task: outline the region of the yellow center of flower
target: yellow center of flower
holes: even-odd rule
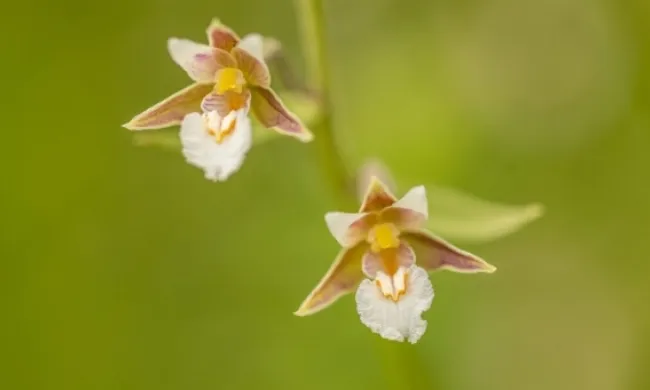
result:
[[[391,223],[379,223],[372,228],[369,234],[368,240],[371,246],[371,250],[378,255],[381,263],[380,269],[375,276],[375,283],[383,295],[395,302],[405,295],[407,290],[407,277],[408,271],[402,263],[400,247],[399,230]]]
[[[239,94],[242,93],[245,82],[243,74],[240,69],[234,68],[224,68],[217,71],[215,81],[215,92],[221,95],[227,92],[231,91],[235,92]]]
[[[399,247],[400,241],[399,243],[398,232],[394,225],[390,223],[380,223],[373,228],[369,236],[369,240],[371,244],[371,248],[374,252],[378,252],[382,250],[388,249],[395,248]]]

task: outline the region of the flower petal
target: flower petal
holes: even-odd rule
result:
[[[238,46],[234,48],[231,52],[237,63],[237,67],[242,71],[246,80],[250,85],[265,88],[270,88],[271,80],[270,72],[267,65],[263,60],[259,60],[256,56],[250,53],[246,50]]]
[[[426,271],[419,267],[413,266],[407,270],[407,293],[396,302],[384,296],[374,282],[368,279],[362,281],[356,293],[357,311],[360,317],[361,322],[368,327],[375,333],[386,339],[400,342],[406,339],[411,343],[416,343],[426,331],[427,322],[421,318],[422,313],[430,308],[434,295],[433,288]]]
[[[426,220],[428,217],[428,205],[427,200],[426,191],[424,186],[417,186],[408,191],[404,196],[391,206],[393,207],[406,209],[422,215]]]
[[[407,242],[413,249],[416,255],[417,264],[428,271],[434,271],[444,269],[462,273],[473,273],[484,272],[491,273],[496,271],[496,267],[489,264],[482,259],[470,253],[460,249],[424,230],[416,230],[414,231],[402,232],[400,238]]]
[[[416,261],[415,253],[412,248],[404,242],[401,242],[399,248],[391,248],[382,250],[378,253],[369,251],[365,254],[362,260],[362,269],[365,275],[374,279],[378,271],[380,271],[387,275],[393,276],[399,267],[410,268]]]
[[[372,227],[373,222],[371,216],[366,214],[358,213],[330,212],[325,215],[325,218],[327,226],[330,232],[342,247],[348,247],[366,238],[368,230]]]
[[[217,65],[219,69],[224,68],[237,68],[237,63],[234,57],[227,51],[217,48],[213,48],[213,56]]]
[[[391,222],[400,230],[418,229],[422,227],[428,218],[428,206],[426,192],[424,186],[417,186],[408,191],[405,195],[391,206],[385,209],[381,213],[381,219],[387,222]]]
[[[336,259],[326,274],[321,280],[317,286],[302,303],[299,308],[294,314],[298,316],[305,316],[313,314],[324,309],[335,302],[339,298],[344,295],[353,291],[364,277],[361,267],[361,259],[368,249],[368,243],[361,242],[352,247],[342,249],[339,253]]]
[[[213,83],[216,72],[219,67],[214,57],[213,49],[209,46],[197,43],[187,39],[171,38],[168,41],[168,50],[173,60],[188,73],[189,77],[196,82],[205,83]]]
[[[130,130],[136,130],[159,129],[179,124],[188,113],[200,111],[201,100],[213,89],[210,85],[196,83],[174,94],[134,117],[131,121],[122,126]]]
[[[356,177],[357,191],[357,195],[361,202],[362,202],[371,183],[375,178],[384,184],[384,186],[390,189],[396,189],[396,184],[388,168],[384,165],[382,161],[378,159],[370,159],[363,164],[358,170]]]
[[[213,181],[224,181],[240,168],[251,145],[251,132],[250,121],[244,109],[227,119],[236,121],[235,128],[232,134],[227,137],[222,143],[217,143],[214,136],[209,133],[206,125],[205,118],[196,112],[185,117],[181,126],[180,137],[183,148],[182,153],[188,163],[202,169],[207,179]],[[215,119],[216,112],[211,112],[211,122],[220,121],[220,117]]]
[[[220,115],[224,116],[230,111],[226,100],[224,96],[216,93],[213,91],[209,93],[202,99],[201,106],[202,111],[205,112],[217,111]]]
[[[235,46],[245,51],[256,59],[260,62],[265,63],[264,48],[264,41],[263,37],[259,34],[248,34],[242,38],[240,42]]]
[[[217,111],[221,116],[225,116],[232,111],[236,111],[242,108],[246,107],[247,111],[250,107],[251,95],[249,91],[245,91],[240,94],[233,91],[229,91],[222,94],[218,94],[213,91],[204,97],[201,104],[201,108],[204,112]]]
[[[393,195],[385,184],[376,176],[371,176],[369,184],[364,196],[360,210],[361,213],[379,211],[394,204],[398,199]]]
[[[427,224],[428,228],[437,234],[464,242],[473,242],[477,243],[491,241],[513,233],[539,218],[544,214],[544,207],[538,203],[523,205],[509,205],[487,201],[455,189],[433,186],[427,186],[429,209],[431,215],[436,215]]]
[[[279,40],[272,37],[263,37],[263,58],[268,61],[274,58],[280,54],[282,49],[282,45]]]
[[[221,23],[218,19],[213,19],[208,27],[206,31],[208,38],[210,46],[224,50],[229,51],[233,49],[237,44],[239,42],[239,38],[235,32],[231,29],[225,25]]]
[[[272,90],[254,86],[251,90],[252,96],[251,107],[253,112],[259,121],[267,128],[272,128],[279,132],[296,138],[304,142],[308,142],[313,139],[313,135],[302,123],[299,119],[284,106],[280,99]]]

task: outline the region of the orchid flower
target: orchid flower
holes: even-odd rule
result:
[[[401,199],[397,199],[380,179],[373,176],[366,191],[358,213],[330,212],[324,217],[331,233],[343,248],[326,274],[294,314],[301,316],[311,315],[326,308],[342,296],[355,290],[357,311],[363,324],[382,337],[391,340],[417,342],[426,330],[427,322],[420,317],[431,305],[435,293],[427,272],[444,269],[464,273],[493,272],[497,269],[478,257],[457,248],[422,228],[428,218],[426,192],[423,186],[416,187],[407,192]]]
[[[264,56],[264,40],[260,34],[250,34],[240,38],[233,30],[214,19],[207,29],[208,45],[178,38],[169,38],[168,50],[173,61],[185,70],[194,83],[132,118],[124,127],[131,130],[142,130],[159,129],[182,124],[181,137],[186,158],[191,163],[204,169],[206,177],[216,180],[224,180],[240,166],[246,153],[250,147],[251,127],[248,115],[250,110],[264,127],[306,142],[313,138],[311,133],[294,114],[287,109],[278,96],[271,88],[271,78]],[[240,145],[236,147],[224,145],[227,143]],[[217,162],[230,160],[223,166]],[[234,137],[239,141],[230,141]],[[232,155],[236,149],[237,155]]]

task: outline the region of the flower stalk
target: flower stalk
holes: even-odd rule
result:
[[[334,194],[339,206],[347,208],[354,204],[356,189],[355,178],[349,175],[336,144],[333,128],[333,118],[329,87],[329,66],[327,54],[324,9],[323,0],[294,0],[301,39],[303,56],[305,56],[308,85],[315,91],[320,102],[322,113],[319,123],[312,124],[311,128],[315,135],[315,143],[324,174],[332,184]],[[396,366],[400,372],[395,375],[400,380],[406,378],[419,378],[418,383],[407,383],[408,388],[430,388],[426,372],[414,350],[402,345],[383,346],[382,355],[386,358],[384,362],[385,368],[395,370]]]
[[[315,135],[315,145],[321,168],[326,179],[331,185],[334,197],[340,206],[348,206],[354,203],[349,196],[352,182],[336,144],[333,128],[333,117],[329,86],[329,65],[327,51],[324,6],[322,0],[294,0],[299,28],[303,53],[306,63],[307,82],[310,89],[315,92],[320,105],[320,113],[319,120],[310,126]]]

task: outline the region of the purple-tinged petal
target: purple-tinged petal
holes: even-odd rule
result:
[[[428,218],[428,203],[424,186],[417,186],[408,191],[404,196],[392,205],[381,212],[381,220],[387,222],[391,222],[400,230],[410,230],[422,228]]]
[[[417,265],[429,271],[435,271],[444,269],[461,273],[475,273],[482,272],[491,273],[496,271],[496,267],[489,264],[482,259],[468,252],[464,251],[437,237],[431,233],[423,230],[415,230],[417,231],[402,232],[400,238],[409,244],[414,250],[416,257]]]
[[[254,57],[259,61],[263,63],[265,62],[264,49],[264,39],[261,35],[257,34],[249,34],[244,36],[241,40],[237,45],[237,47],[245,51]]]
[[[201,108],[204,112],[217,111],[221,117],[225,117],[229,112],[239,110],[245,107],[249,108],[251,96],[249,92],[245,90],[240,94],[235,92],[229,91],[223,94],[218,94],[213,91],[206,95],[201,103]]]
[[[186,39],[170,38],[168,41],[168,50],[172,58],[180,67],[184,69],[192,80],[201,83],[213,83],[216,72],[219,68],[214,56],[213,49],[209,46],[197,43]]]
[[[225,96],[214,93],[216,92],[211,92],[203,98],[201,104],[201,108],[203,112],[217,111],[221,116],[225,116],[230,111],[227,108],[227,102]]]
[[[215,61],[217,64],[218,69],[229,68],[237,68],[237,62],[230,52],[217,48],[213,48],[212,51]]]
[[[404,196],[392,205],[392,207],[400,208],[409,210],[413,212],[421,215],[426,220],[428,217],[428,205],[425,187],[423,186],[417,186],[408,191]]]
[[[217,19],[213,19],[206,31],[210,45],[210,46],[224,50],[229,51],[235,47],[239,41],[238,35],[231,29],[223,24]]]
[[[266,63],[242,48],[236,46],[231,52],[237,63],[237,67],[242,71],[246,80],[250,85],[265,88],[269,88],[271,84],[271,79],[270,72]]]
[[[340,245],[344,247],[352,246],[362,240],[366,239],[368,232],[375,222],[375,216],[358,213],[330,212],[325,215],[326,225],[330,232]]]
[[[196,83],[174,94],[134,117],[131,121],[122,126],[130,130],[139,130],[158,129],[180,124],[183,119],[188,113],[201,111],[200,107],[202,99],[212,90],[212,86],[207,84],[200,84]]]
[[[251,109],[256,117],[263,126],[267,128],[272,128],[283,134],[295,137],[304,142],[308,142],[313,139],[313,135],[302,123],[298,118],[285,107],[278,96],[270,89],[258,87],[254,87],[250,89],[252,94]]]
[[[359,212],[365,213],[366,212],[377,212],[394,204],[397,200],[397,199],[383,182],[379,178],[372,176],[365,193]]]
[[[339,298],[344,295],[353,291],[364,278],[361,265],[362,258],[368,249],[368,244],[363,241],[354,246],[349,248],[343,248],[339,253],[336,259],[326,274],[321,280],[317,286],[302,303],[299,308],[294,314],[298,316],[305,316],[313,314],[324,309],[335,302]]]

